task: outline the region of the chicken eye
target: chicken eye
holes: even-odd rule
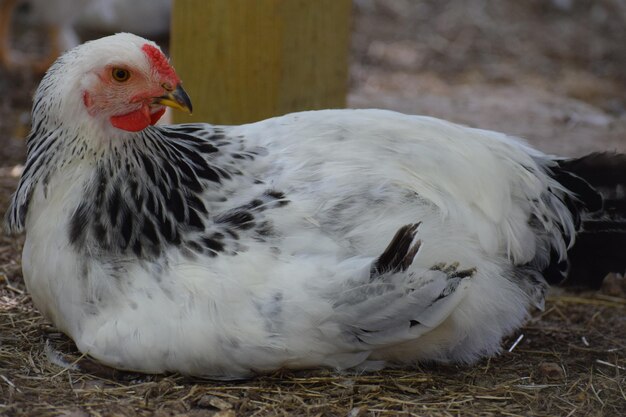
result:
[[[112,71],[112,76],[115,80],[119,82],[123,82],[127,81],[130,77],[130,73],[128,70],[121,68],[114,68]]]

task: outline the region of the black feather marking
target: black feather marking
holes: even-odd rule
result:
[[[235,210],[221,215],[216,218],[216,223],[226,223],[238,229],[245,230],[249,229],[254,227],[254,216],[248,211]]]
[[[183,222],[185,218],[185,208],[182,195],[178,190],[172,190],[170,198],[166,200],[166,205],[168,209],[174,216],[178,222]]]
[[[105,196],[107,184],[108,182],[107,175],[103,167],[99,167],[97,170],[96,181],[96,196],[95,203],[96,207],[102,206]]]
[[[158,216],[158,211],[156,199],[153,193],[148,191],[147,207],[149,211],[150,212]]]
[[[186,177],[191,178],[195,177],[193,170],[186,161],[182,159],[178,159],[177,158],[176,163],[178,167]]]
[[[124,247],[128,247],[129,244],[131,239],[132,233],[133,224],[133,220],[132,215],[128,214],[123,216],[121,223],[121,231],[124,242]]]
[[[179,186],[179,181],[177,173],[173,166],[167,161],[163,159],[162,161],[161,159],[162,164],[161,165],[165,170],[170,180],[170,186],[173,188],[178,188]]]
[[[141,257],[142,255],[142,246],[140,241],[138,240],[140,239],[136,239],[132,247],[132,249],[134,253],[137,257]]]
[[[22,225],[27,222],[26,221],[26,215],[28,212],[28,206],[30,203],[30,196],[33,192],[31,190],[28,195],[29,195],[28,199],[24,202],[24,204],[19,205],[19,209],[17,210],[18,214],[17,217],[19,220],[18,224]]]
[[[203,250],[201,245],[194,241],[188,241],[187,244],[188,247],[194,251],[198,253],[203,253]]]
[[[121,197],[119,189],[115,187],[112,192],[112,194],[109,198],[108,205],[108,211],[110,220],[112,225],[115,226],[117,223],[118,216],[120,209],[120,203]]]
[[[227,179],[231,179],[232,177],[229,172],[217,166],[213,168],[218,172],[218,175],[222,178]]]
[[[221,252],[225,249],[223,248],[225,247],[223,243],[217,240],[210,238],[206,237],[202,239],[204,246],[211,250],[215,252]]]
[[[181,179],[182,184],[186,187],[193,192],[197,193],[201,193],[203,191],[203,187],[196,176],[194,175],[190,175],[192,176],[183,176]]]
[[[259,199],[253,199],[248,205],[248,206],[250,209],[254,209],[257,208],[263,204],[263,201]]]
[[[105,243],[106,239],[106,229],[102,223],[98,221],[95,221],[93,225],[93,231],[96,241],[100,242],[101,245]]]
[[[202,192],[203,188],[198,179],[192,168],[182,159],[177,159],[175,162],[180,171],[182,177],[181,180],[182,184],[187,187],[192,191],[198,193]]]
[[[70,158],[77,158],[83,154],[95,156],[99,160],[90,181],[84,187],[86,202],[79,206],[68,222],[68,234],[72,243],[96,256],[113,255],[136,256],[147,259],[159,256],[168,244],[179,245],[215,221],[220,232],[213,230],[205,236],[206,243],[203,253],[225,251],[232,241],[225,238],[239,239],[238,231],[252,229],[259,223],[261,227],[251,235],[270,234],[269,223],[256,221],[255,212],[273,207],[268,204],[271,193],[252,200],[250,206],[224,212],[221,216],[209,218],[209,205],[203,201],[202,197],[208,182],[219,183],[238,175],[244,175],[244,171],[236,169],[226,148],[219,148],[219,144],[240,146],[236,152],[246,159],[255,158],[256,152],[247,150],[243,140],[233,143],[221,130],[201,125],[187,125],[171,128],[151,127],[145,130],[132,142],[120,142],[98,151],[88,143],[68,136]],[[28,176],[29,170],[36,171],[44,159],[49,160],[56,143],[43,118],[38,118],[33,129],[37,137],[28,139],[30,155],[24,175]],[[10,210],[10,217],[16,231],[19,227],[18,218],[25,218],[24,195],[30,191],[26,189],[21,193],[20,204],[14,203]],[[194,243],[201,244],[201,237],[193,236]],[[37,181],[45,183],[48,172]],[[66,160],[60,159],[55,166],[64,164]],[[277,201],[275,205],[283,205],[283,201]],[[219,167],[220,157],[223,163]]]
[[[201,139],[195,136],[189,134],[183,133],[182,129],[163,129],[163,131],[167,137],[177,140],[180,140],[192,142],[197,142],[201,141]],[[188,132],[191,133],[193,132]]]
[[[155,169],[152,163],[148,157],[148,156],[143,153],[140,153],[141,158],[142,160],[143,166],[148,176],[151,180],[153,184],[156,184],[157,182],[156,178]]]
[[[197,170],[196,172],[198,176],[205,179],[213,182],[220,183],[221,181],[219,176],[215,170],[208,166],[206,166],[202,168]]]
[[[202,201],[197,197],[193,195],[191,195],[187,197],[187,202],[188,206],[192,208],[205,215],[208,214],[206,207]]]
[[[168,126],[167,131],[169,132],[173,132],[177,131],[190,134],[201,132],[202,132],[202,128],[198,127],[199,126],[180,124],[182,125]]]
[[[160,217],[156,219],[160,232],[167,242],[173,243],[175,240],[177,234],[172,224],[167,217],[160,218]]]
[[[197,147],[198,151],[199,151],[202,153],[214,153],[219,151],[219,149],[213,145],[209,143],[204,143],[198,146]]]
[[[266,195],[273,198],[277,201],[280,206],[283,206],[289,204],[289,200],[287,200],[286,196],[283,192],[275,190],[270,189],[265,191],[265,195]]]
[[[162,197],[163,200],[168,199],[170,193],[169,190],[170,190],[164,181],[160,181],[157,188],[159,192]]]
[[[196,165],[202,168],[207,167],[207,163],[201,154],[197,153],[196,151],[176,142],[173,141],[169,143],[171,146],[182,154]]]
[[[599,192],[593,188],[591,186],[587,181],[572,173],[557,168],[553,170],[554,178],[562,185],[572,192],[576,194],[576,196],[584,205],[588,211],[597,211],[602,209],[602,198]],[[569,210],[573,212],[573,213],[577,211],[577,202],[566,201]]]
[[[159,242],[155,227],[152,221],[144,216],[144,220],[142,228],[142,235],[144,236],[154,244],[158,244]]]
[[[204,224],[200,218],[195,210],[191,209],[189,211],[189,216],[187,224],[192,228],[195,229],[200,230],[204,230]]]
[[[459,278],[457,277],[455,278],[450,278],[447,282],[446,286],[438,296],[432,301],[430,305],[431,305],[455,292],[463,278]]]
[[[226,229],[226,234],[227,232],[229,236],[235,240],[239,240],[239,238],[240,238],[238,233],[231,229]]]
[[[370,277],[374,278],[386,273],[390,272],[394,273],[404,271],[411,265],[419,249],[422,242],[418,241],[411,245],[416,235],[418,227],[420,223],[404,225],[398,230],[383,253],[373,264],[370,271]]]
[[[276,234],[275,230],[272,223],[271,222],[266,220],[266,221],[261,222],[258,226],[255,231],[259,236],[264,237],[268,237],[275,236]]]
[[[84,236],[85,230],[88,224],[89,216],[88,218],[89,212],[87,204],[83,202],[78,207],[72,216],[70,221],[69,234],[69,239],[70,243],[74,244],[81,243],[79,242]]]
[[[129,182],[129,187],[131,195],[131,197],[133,200],[135,209],[139,212],[142,208],[144,198],[143,193],[139,191],[139,184],[135,181],[131,179]]]
[[[138,211],[141,211],[143,207],[143,204],[144,198],[143,194],[137,194],[133,200],[135,205],[135,209]]]

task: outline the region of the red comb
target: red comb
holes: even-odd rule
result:
[[[151,64],[156,71],[162,76],[173,82],[174,84],[178,84],[180,81],[177,75],[168,60],[162,52],[156,47],[152,45],[148,44],[143,44],[142,49],[148,58]]]

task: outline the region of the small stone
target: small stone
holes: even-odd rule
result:
[[[602,285],[601,292],[609,296],[614,297],[618,297],[622,298],[626,297],[626,277],[616,273],[609,273],[604,279]]]
[[[380,391],[381,387],[378,385],[358,385],[357,388],[358,393],[363,394],[375,393]]]
[[[198,407],[207,408],[213,408],[219,410],[228,410],[233,408],[232,404],[218,397],[213,395],[205,394],[198,400],[197,405]]]
[[[538,368],[539,375],[544,378],[550,380],[562,380],[565,378],[565,374],[562,368],[559,364],[552,362],[542,362]]]

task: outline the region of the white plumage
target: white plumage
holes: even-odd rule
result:
[[[176,75],[154,67],[154,57],[143,53],[150,42],[132,35],[120,34],[80,46],[59,59],[44,78],[35,99],[27,165],[6,220],[10,231],[27,230],[23,259],[24,277],[35,304],[52,322],[76,341],[78,348],[110,366],[147,372],[173,371],[222,378],[242,377],[283,367],[377,368],[392,363],[409,364],[424,360],[468,362],[499,351],[501,338],[522,324],[532,305],[542,306],[546,284],[540,273],[554,260],[564,259],[576,225],[567,206],[569,192],[550,175],[556,161],[506,135],[457,125],[428,117],[410,116],[382,110],[328,110],[292,114],[242,126],[185,125],[156,127],[130,132],[110,125],[123,105],[97,107],[101,68],[129,68],[134,79],[156,80],[158,86]],[[141,108],[153,115],[162,108],[162,97],[154,97]],[[172,100],[171,88],[163,92]]]

